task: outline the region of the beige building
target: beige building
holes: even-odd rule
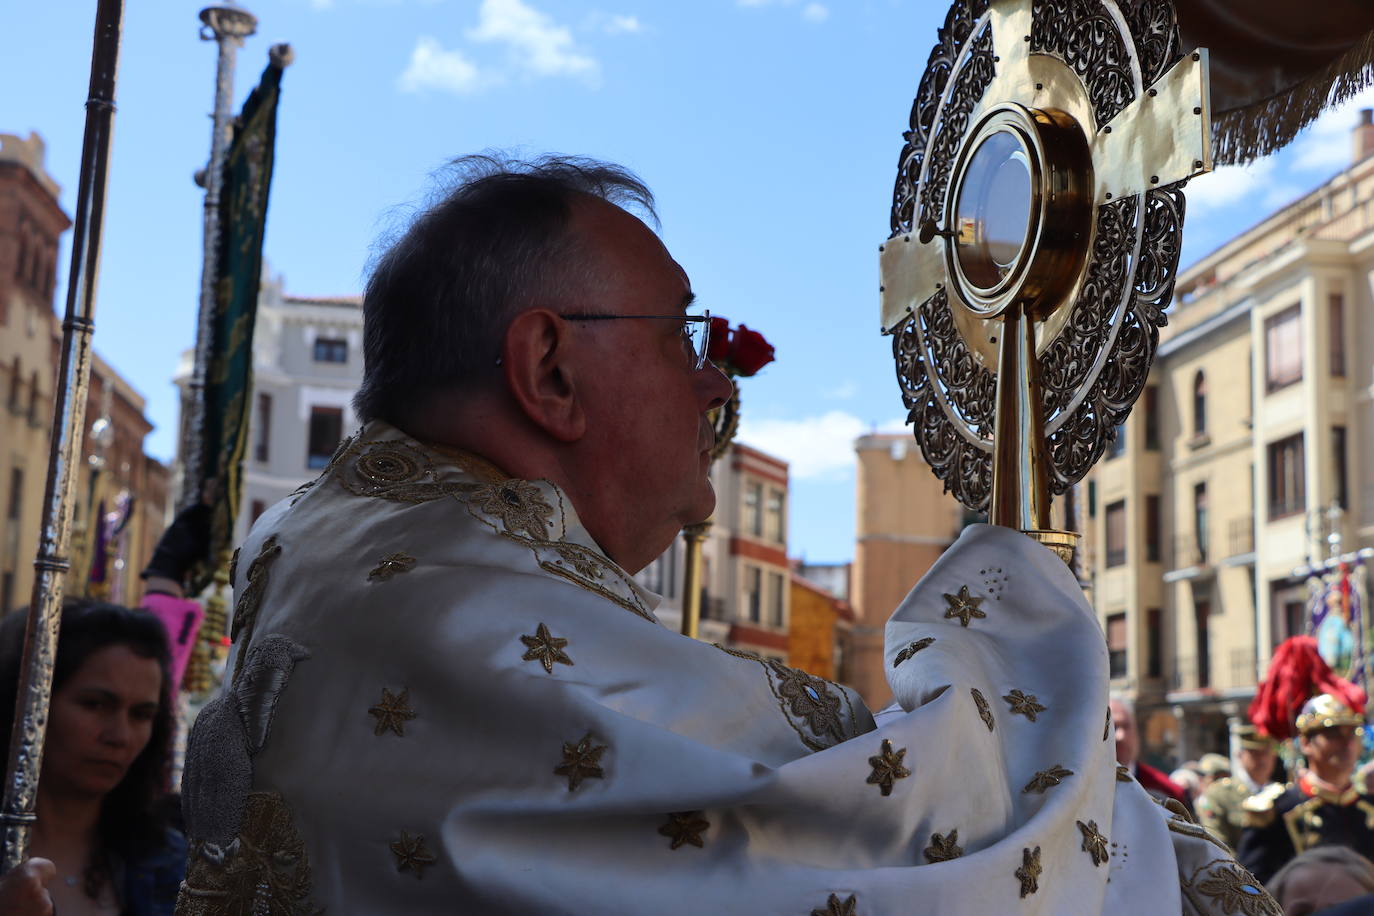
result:
[[[1204,258],[1180,277],[1149,384],[1113,446],[1087,480],[1088,579],[1108,639],[1114,691],[1137,701],[1145,757],[1165,766],[1227,747],[1227,720],[1243,716],[1275,645],[1304,630],[1308,589],[1302,569],[1327,558],[1334,542],[1345,553],[1374,545],[1374,240],[1374,129],[1366,110],[1355,133],[1353,164],[1319,188],[1274,214]]]
[[[44,169],[45,144],[36,133],[26,138],[0,133],[0,405],[0,483],[4,514],[0,522],[0,615],[29,602],[47,472],[61,327],[54,311],[58,241],[71,222],[58,203],[59,186]],[[142,593],[137,575],[163,530],[168,484],[166,468],[143,453],[143,440],[153,427],[144,415],[144,400],[99,355],[93,355],[86,411],[87,430],[77,486],[71,553],[74,573],[67,585],[68,594],[92,593],[125,603],[136,603]],[[95,562],[93,514],[103,504],[109,539],[94,585],[88,581]]]

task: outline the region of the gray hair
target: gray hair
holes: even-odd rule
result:
[[[361,421],[379,418],[399,423],[432,391],[474,382],[493,370],[507,326],[520,309],[570,283],[580,262],[577,241],[568,230],[574,199],[584,195],[639,209],[655,221],[653,194],[637,176],[620,166],[583,157],[548,155],[524,162],[496,152],[454,159],[447,170],[446,188],[376,260],[363,295],[365,376],[352,404]]]
[[[1316,866],[1329,866],[1339,868],[1357,882],[1365,892],[1374,892],[1374,863],[1359,853],[1345,846],[1331,845],[1321,845],[1308,850],[1292,859],[1271,877],[1266,887],[1280,904],[1284,906],[1284,898],[1294,874],[1301,869]]]

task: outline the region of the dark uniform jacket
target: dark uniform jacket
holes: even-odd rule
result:
[[[1374,800],[1360,788],[1353,787],[1338,795],[1316,788],[1304,778],[1279,790],[1277,784],[1245,801],[1245,825],[1237,852],[1237,859],[1261,882],[1267,882],[1277,870],[1298,854],[1319,845],[1344,845],[1369,858],[1374,858]]]

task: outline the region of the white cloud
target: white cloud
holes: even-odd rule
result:
[[[808,2],[802,8],[800,14],[802,19],[809,22],[818,23],[825,21],[830,16],[830,11],[824,4],[817,2]],[[801,0],[736,0],[738,6],[748,8],[757,8],[769,6],[788,8],[795,7]]]
[[[398,87],[404,92],[415,92],[427,89],[435,89],[461,94],[470,94],[492,83],[494,78],[485,76],[474,63],[457,50],[445,50],[437,40],[428,36],[421,36],[416,44],[407,67],[398,80]]]
[[[507,48],[509,65],[514,69],[535,76],[569,76],[595,83],[600,71],[598,61],[577,49],[569,28],[556,24],[550,16],[518,0],[483,0],[480,8],[478,25],[465,34],[474,42],[504,44]]]
[[[1221,207],[1246,197],[1269,192],[1276,161],[1270,157],[1258,160],[1246,166],[1223,166],[1215,171],[1192,179],[1188,184],[1186,191],[1189,207]]]
[[[1351,131],[1357,125],[1360,109],[1374,107],[1374,86],[1358,93],[1340,106],[1325,113],[1294,140],[1292,168],[1305,171],[1333,172],[1344,168],[1351,163],[1352,148]]]
[[[803,19],[809,22],[818,23],[825,21],[830,15],[828,8],[819,3],[812,2],[807,4],[803,9],[801,14]]]
[[[741,423],[738,440],[789,462],[791,476],[796,479],[831,479],[844,475],[855,463],[854,442],[858,437],[873,432],[875,427],[844,411],[834,410],[820,415],[796,419],[753,419],[746,411]],[[885,431],[902,430],[903,421],[890,420],[878,427]]]
[[[833,400],[843,400],[851,398],[858,392],[858,385],[853,379],[846,379],[834,388],[823,393],[823,397]]]
[[[643,32],[644,26],[636,16],[628,15],[612,14],[603,28],[608,34],[629,34]]]
[[[334,5],[334,0],[310,0],[310,5],[313,10],[325,10],[332,9]]]

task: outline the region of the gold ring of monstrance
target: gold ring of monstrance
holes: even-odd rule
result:
[[[1164,0],[1125,3],[1109,0],[955,0],[922,77],[899,161],[889,238],[882,246],[882,330],[891,336],[903,400],[923,455],[958,500],[972,510],[986,510],[992,485],[994,406],[1001,317],[1013,306],[1033,320],[1050,492],[1063,494],[1098,460],[1145,384],[1175,280],[1184,214],[1183,183],[1209,168],[1206,51],[1182,52],[1172,4]]]

